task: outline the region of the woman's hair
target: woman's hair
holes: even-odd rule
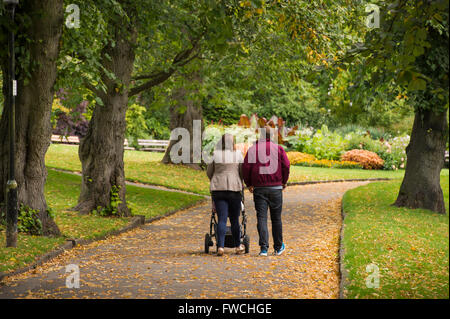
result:
[[[216,146],[216,150],[228,150],[233,151],[235,146],[235,139],[233,135],[231,134],[225,133],[227,134],[222,135],[221,139],[218,142]]]

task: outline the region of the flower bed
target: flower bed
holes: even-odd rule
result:
[[[315,156],[313,155],[300,152],[287,152],[287,156],[292,166],[293,165],[298,164],[298,163],[312,161],[316,160]]]
[[[318,167],[339,168],[347,168],[351,169],[356,168],[363,168],[361,164],[356,162],[350,161],[345,161],[327,160],[325,159],[319,160],[315,159],[317,160],[300,162],[294,165],[312,167]]]
[[[320,160],[316,159],[314,155],[304,153],[300,152],[286,152],[291,165],[305,166],[310,167],[318,167],[341,168],[362,168],[362,165],[356,162],[350,161],[344,161],[330,160],[324,159]]]

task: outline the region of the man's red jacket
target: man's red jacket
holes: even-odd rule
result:
[[[264,140],[259,140],[253,145],[249,149],[245,157],[244,162],[242,167],[243,171],[243,176],[245,183],[248,187],[252,186],[257,187],[278,186],[285,185],[288,181],[290,169],[290,163],[282,146],[274,143],[268,139]]]

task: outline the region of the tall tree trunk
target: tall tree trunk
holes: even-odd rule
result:
[[[98,92],[99,96],[102,100],[104,105],[97,105],[94,110],[87,134],[80,142],[79,155],[82,165],[82,185],[78,204],[74,209],[85,215],[98,207],[105,208],[111,207],[111,193],[116,187],[121,202],[117,208],[120,215],[129,216],[130,212],[126,204],[126,191],[123,156],[124,152],[124,142],[126,126],[126,113],[128,101],[128,91],[135,57],[134,48],[136,37],[136,29],[126,30],[119,27],[115,30],[115,46],[107,45],[102,51],[102,65],[116,76],[117,80],[110,79],[106,74],[102,74],[102,81],[106,84],[107,90],[105,94]]]
[[[200,103],[189,98],[193,94],[190,94],[189,90],[183,87],[181,87],[174,90],[172,97],[177,103],[170,106],[170,112],[171,116],[170,121],[170,129],[173,130],[177,128],[185,128],[189,132],[190,144],[189,154],[190,162],[188,163],[181,163],[196,169],[201,169],[199,163],[194,163],[194,145],[199,142],[201,148],[201,134],[203,131],[203,125],[202,108]],[[176,139],[171,139],[161,162],[165,164],[172,164],[174,163],[170,155],[172,147],[181,141],[181,135]],[[200,134],[198,137],[194,132],[194,120],[199,120],[201,124],[200,127]],[[189,76],[189,81],[195,81],[200,82],[201,79],[197,73],[194,73]]]
[[[23,14],[31,17],[31,23],[26,30],[19,26],[19,32],[24,35],[30,40],[27,44],[18,42],[26,47],[26,52],[30,54],[30,64],[28,70],[19,69],[18,92],[16,99],[16,116],[15,120],[16,132],[16,152],[15,156],[16,164],[16,180],[18,184],[18,195],[19,203],[38,211],[44,235],[61,235],[56,223],[49,217],[44,191],[47,174],[45,166],[45,155],[51,141],[51,123],[50,118],[54,92],[54,86],[57,72],[56,68],[64,16],[62,0],[29,0],[17,13],[18,17]],[[0,134],[2,138],[0,142],[0,202],[5,202],[5,187],[8,176],[8,126],[9,108],[5,107],[0,123]],[[29,77],[25,83],[24,79],[29,72]],[[7,70],[3,69],[4,75]]]
[[[448,125],[445,111],[437,114],[431,111],[420,111],[416,111],[410,142],[406,150],[407,154],[407,162],[405,174],[397,199],[394,205],[399,207],[418,208],[428,209],[445,215],[445,208],[443,194],[440,184],[440,172],[444,165],[444,159],[445,145],[448,133]]]

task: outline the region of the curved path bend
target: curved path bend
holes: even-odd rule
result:
[[[0,298],[339,298],[339,240],[341,225],[340,205],[343,194],[348,190],[369,182],[342,182],[287,187],[284,193],[283,229],[286,252],[281,256],[258,257],[259,252],[255,213],[251,194],[246,193],[247,227],[251,241],[249,254],[235,255],[233,249],[225,249],[225,255],[221,257],[203,252],[204,234],[209,231],[210,202],[183,211],[126,233],[84,246],[77,247],[30,271],[4,280],[0,285]],[[79,289],[66,287],[66,267],[70,264],[78,265],[80,272],[80,285]]]

